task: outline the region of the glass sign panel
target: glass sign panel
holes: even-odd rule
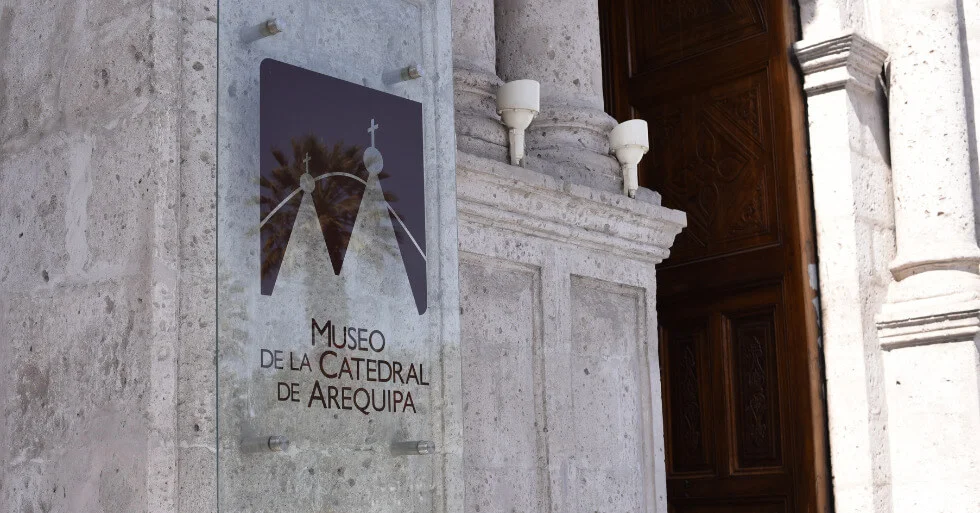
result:
[[[446,410],[458,402],[444,376],[458,374],[446,340],[454,339],[458,306],[451,93],[437,69],[441,37],[431,21],[449,5],[394,0],[371,2],[222,2],[219,7],[217,333],[219,498],[220,511],[360,512],[375,511],[428,512],[445,509],[447,456],[454,444],[452,429],[445,426]]]

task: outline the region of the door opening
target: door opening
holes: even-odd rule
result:
[[[829,512],[824,405],[822,401],[816,318],[808,270],[815,263],[802,88],[788,53],[798,34],[795,11],[787,0],[600,0],[606,105],[609,113],[621,121],[637,117],[649,122],[651,150],[640,166],[640,184],[661,193],[665,206],[686,211],[689,225],[678,237],[670,258],[658,268],[658,307],[668,501],[671,512]]]

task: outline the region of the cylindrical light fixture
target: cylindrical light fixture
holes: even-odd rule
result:
[[[524,135],[526,129],[540,110],[540,84],[534,80],[525,79],[509,82],[500,86],[497,93],[497,111],[503,122],[509,129],[511,164],[516,166],[520,164],[524,156]]]
[[[624,193],[631,197],[635,197],[638,186],[637,166],[643,156],[649,149],[649,142],[647,121],[636,119],[623,122],[616,126],[609,134],[610,148],[615,154],[621,165],[624,181]]]

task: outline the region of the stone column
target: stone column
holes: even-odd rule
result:
[[[889,298],[892,303],[966,293],[971,300],[980,297],[980,249],[977,245],[971,177],[969,132],[966,102],[963,57],[959,36],[956,0],[911,0],[894,4],[889,29],[892,38],[890,71],[891,97],[890,121],[898,252],[891,269],[899,283]],[[946,301],[960,302],[968,296],[955,296]]]
[[[455,119],[457,142],[457,148],[461,151],[505,162],[507,158],[507,133],[496,112],[496,90],[502,82],[495,72],[496,50],[494,23],[494,0],[454,0],[452,5],[454,95],[456,114]]]
[[[617,122],[604,112],[598,6],[596,0],[496,0],[498,72],[503,80],[532,79],[541,82],[541,111],[527,132],[527,167],[577,183],[609,191],[622,191],[622,179],[617,161],[609,155],[608,134]]]
[[[891,205],[890,171],[887,161],[887,112],[884,95],[878,84],[887,54],[881,47],[858,34],[849,32],[829,38],[806,39],[796,44],[796,54],[805,78],[816,236],[819,267],[821,323],[826,376],[829,445],[833,472],[835,510],[859,513],[883,513],[890,497],[888,453],[882,361],[874,317],[883,302],[891,279],[887,264],[894,257],[894,222]]]
[[[975,474],[980,465],[980,393],[980,360],[976,338],[980,330],[980,250],[977,246],[965,85],[964,52],[960,38],[960,17],[956,0],[909,0],[892,3],[887,32],[891,35],[890,104],[891,145],[895,196],[897,255],[891,266],[895,279],[877,322],[883,350],[892,472],[893,511],[980,511],[980,483]]]

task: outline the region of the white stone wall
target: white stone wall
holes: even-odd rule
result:
[[[667,512],[659,362],[657,350],[655,264],[661,261],[686,220],[683,213],[626,197],[571,184],[536,172],[461,153],[457,153],[461,264],[460,271],[465,499],[465,511],[578,512]]]
[[[0,274],[0,351],[4,356],[0,375],[2,492],[0,510],[15,512],[54,511],[141,511],[151,504],[172,505],[175,480],[173,419],[176,334],[177,202],[174,184],[179,175],[177,117],[172,113],[177,91],[177,15],[166,2],[57,2],[52,5],[23,1],[4,4],[0,11],[0,227],[4,246]]]
[[[980,452],[974,433],[980,428],[977,327],[978,295],[975,219],[979,200],[975,109],[979,4],[975,0],[922,2],[809,0],[801,2],[804,39],[798,46],[812,53],[800,53],[806,77],[815,214],[820,266],[820,287],[834,499],[837,511],[973,511],[980,507],[980,486],[974,476]],[[877,46],[890,56],[883,88],[874,84],[880,63],[868,61]],[[853,32],[874,42],[845,49],[835,41],[854,40]]]
[[[840,34],[842,30],[850,30],[860,33],[873,40],[882,41],[884,32],[883,21],[888,4],[894,0],[797,0],[803,40],[813,40],[834,37]]]
[[[179,14],[181,39],[176,54],[179,59],[179,97],[174,108],[179,114],[179,183],[173,186],[179,193],[176,244],[179,249],[177,296],[179,304],[176,357],[177,361],[174,441],[176,445],[176,508],[160,510],[187,513],[216,512],[217,497],[215,440],[216,436],[215,393],[215,296],[216,238],[215,197],[216,129],[215,92],[217,85],[217,0],[191,0],[173,4]],[[157,511],[152,502],[148,511]]]
[[[894,279],[877,320],[885,374],[884,386],[888,409],[888,440],[890,452],[892,503],[895,512],[930,510],[940,512],[980,510],[980,481],[974,476],[980,464],[980,444],[975,436],[980,430],[978,337],[980,332],[980,251],[977,245],[976,216],[976,142],[970,62],[971,49],[963,30],[972,22],[965,17],[963,0],[915,0],[891,3],[886,26],[889,55],[889,126],[896,227],[896,257],[890,266]]]
[[[0,211],[4,249],[0,251],[0,400],[0,511],[17,513],[94,511],[119,512],[157,511],[212,512],[217,509],[215,386],[215,185],[217,32],[216,1],[154,1],[138,2],[58,2],[53,6],[22,1],[0,7]],[[439,501],[450,511],[460,510],[460,453],[457,441],[442,447],[437,466],[453,481]],[[447,74],[434,67],[424,68],[438,88],[438,118],[452,119]],[[449,201],[433,201],[439,219],[452,229],[455,222],[451,185],[447,185]],[[448,2],[439,2],[434,37],[449,39]],[[457,357],[455,321],[443,323],[446,352]],[[446,425],[458,439],[459,414],[448,411],[451,401],[443,401]],[[458,363],[447,371],[444,384],[458,397]],[[452,173],[452,152],[431,151],[445,172]],[[449,69],[448,44],[439,43],[433,61]],[[439,273],[440,287],[455,282],[455,268]],[[442,129],[435,139],[451,143],[451,133]]]
[[[0,7],[0,230],[4,246],[0,260],[0,398],[0,510],[20,513],[49,512],[214,511],[213,303],[214,4],[163,0],[127,2],[33,2],[16,0]]]
[[[814,203],[819,261],[821,321],[830,444],[835,503],[841,511],[888,511],[890,488],[887,429],[887,413],[883,385],[883,369],[874,319],[885,297],[891,278],[887,266],[894,255],[894,222],[891,210],[891,192],[890,173],[880,161],[887,141],[878,101],[865,101],[844,93],[812,97],[808,102],[810,119],[813,178]],[[812,129],[841,130],[840,121],[846,122],[848,137],[838,139],[845,147],[815,147],[812,140],[820,138]]]
[[[812,16],[813,25],[804,25],[806,37],[795,46],[805,79],[812,192],[817,247],[821,342],[825,383],[832,494],[837,511],[891,512],[891,497],[888,424],[882,357],[875,321],[892,279],[888,267],[895,254],[895,226],[888,140],[887,101],[880,79],[886,52],[861,34],[833,32],[842,13],[831,10],[833,16]],[[828,11],[825,6],[810,4],[808,9]],[[858,24],[873,28],[873,23],[865,21]]]

